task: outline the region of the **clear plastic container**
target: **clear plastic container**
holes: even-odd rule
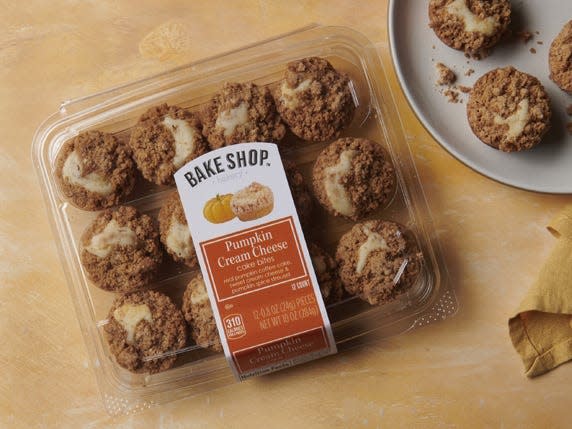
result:
[[[123,414],[230,384],[235,382],[224,356],[192,345],[178,351],[177,363],[172,369],[152,375],[131,373],[116,364],[103,336],[103,327],[115,295],[91,285],[80,263],[78,247],[81,234],[98,213],[79,210],[65,200],[57,185],[54,172],[56,156],[64,143],[82,131],[96,129],[112,133],[125,140],[139,117],[149,107],[165,102],[193,110],[200,109],[226,81],[253,82],[259,85],[275,85],[281,78],[288,62],[310,56],[325,57],[337,69],[349,74],[353,86],[357,108],[353,121],[341,136],[364,137],[380,143],[391,155],[398,177],[397,190],[391,204],[368,217],[393,220],[407,226],[416,236],[424,258],[422,274],[413,288],[393,302],[379,306],[371,306],[356,298],[347,299],[328,308],[335,338],[340,352],[353,345],[357,339],[374,331],[377,337],[393,335],[454,315],[458,306],[450,285],[423,192],[381,62],[375,47],[361,34],[348,28],[315,25],[269,40],[172,70],[168,72],[99,93],[95,95],[62,103],[58,111],[41,125],[34,138],[32,152],[69,288],[102,394],[105,407],[110,414]],[[175,263],[165,263],[159,277],[150,287],[168,295],[180,305],[184,288],[196,272]],[[332,254],[340,236],[353,226],[353,222],[328,215],[316,204],[315,218],[319,220],[311,231]],[[140,179],[127,204],[135,206],[142,212],[155,216],[164,198],[175,187],[160,187]],[[313,161],[329,142],[315,143],[288,141],[282,146],[284,155],[296,163],[309,183]]]

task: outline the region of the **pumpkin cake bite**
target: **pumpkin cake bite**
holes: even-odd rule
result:
[[[353,118],[356,107],[352,95],[349,76],[337,70],[325,59],[317,57],[308,57],[289,63],[281,83],[273,93],[278,111],[293,133],[301,139],[309,141],[324,141],[335,138],[348,126]]]
[[[484,57],[488,54],[488,50],[500,42],[511,21],[511,4],[509,0],[430,0],[428,10],[431,27],[440,40],[451,48],[463,51],[469,56],[479,59]]]
[[[304,228],[310,226],[312,213],[313,212],[314,204],[309,190],[304,181],[304,178],[302,174],[293,162],[289,160],[283,160],[284,168],[297,212],[301,224]]]
[[[136,169],[131,157],[131,150],[111,134],[97,131],[88,131],[82,133],[65,143],[58,155],[56,162],[55,174],[63,193],[75,206],[85,210],[99,210],[111,207],[123,201],[133,189],[135,182]]]
[[[380,144],[364,138],[348,138],[339,139],[328,146],[320,153],[313,167],[313,185],[315,195],[323,207],[333,215],[345,217],[354,220],[361,219],[379,207],[387,206],[394,194],[396,187],[396,181],[395,172],[389,156]]]
[[[277,112],[271,93],[267,88],[250,83],[225,83],[222,88],[212,99],[202,112],[203,132],[208,141],[211,148],[215,149],[233,144],[245,142],[269,142],[278,143],[283,139],[286,129]]]
[[[355,295],[372,305],[378,305],[392,301],[411,287],[421,273],[422,255],[411,233],[401,225],[390,221],[374,220],[357,224],[341,237],[336,252],[336,260],[339,265],[339,275],[346,291],[351,295]]]
[[[145,179],[159,185],[169,185],[174,183],[173,175],[177,170],[188,162],[203,154],[209,149],[202,135],[200,120],[196,114],[180,107],[163,104],[151,108],[141,116],[132,132],[129,144],[132,149],[134,158],[138,167]]]
[[[109,209],[101,213],[84,232],[80,241],[80,256],[82,264],[92,282],[101,289],[122,293],[130,292],[146,287],[155,276],[162,260],[162,252],[159,240],[159,235],[154,220],[150,217],[140,213],[132,206],[121,206],[116,209]]]
[[[563,27],[561,31],[553,41],[550,46],[549,57],[550,79],[554,82],[564,91],[565,91],[572,95],[572,20],[569,20]]]
[[[308,248],[316,275],[322,296],[326,305],[333,304],[341,300],[344,290],[340,279],[337,272],[337,264],[330,254],[316,244],[310,242],[308,244]]]
[[[166,370],[172,367],[176,360],[176,352],[185,346],[187,334],[185,323],[182,313],[167,296],[155,291],[142,291],[124,295],[120,295],[113,304],[108,316],[108,322],[104,327],[104,333],[111,352],[119,365],[134,373],[155,373]]]
[[[184,293],[182,308],[185,319],[190,329],[190,335],[198,346],[218,352],[222,351],[222,347],[208,295],[202,275],[198,274],[189,282]]]
[[[471,128],[475,135],[484,143],[491,147],[504,152],[513,152],[527,150],[537,145],[550,128],[551,116],[550,100],[541,82],[535,77],[509,66],[504,68],[498,68],[488,72],[479,78],[474,85],[467,104],[467,117]]]
[[[158,217],[161,242],[171,257],[177,262],[181,262],[194,269],[198,264],[194,246],[181,201],[177,192],[173,192],[167,199],[160,209]]]

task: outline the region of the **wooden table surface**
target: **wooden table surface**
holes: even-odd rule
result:
[[[507,336],[507,320],[535,276],[554,242],[543,227],[572,197],[535,194],[503,186],[477,174],[453,159],[425,132],[409,108],[393,75],[390,79],[439,234],[461,308],[455,318],[400,336],[376,341],[358,350],[272,376],[271,382],[246,382],[193,398],[177,401],[132,416],[110,417],[104,412],[62,271],[31,160],[30,147],[35,128],[64,101],[283,33],[312,22],[353,27],[363,33],[377,46],[385,64],[390,64],[386,27],[386,0],[279,1],[275,0],[112,1],[32,0],[24,2],[0,1],[0,314],[0,427],[118,427],[263,428],[301,427],[316,428],[351,427],[570,427],[572,364],[534,380],[528,380]]]

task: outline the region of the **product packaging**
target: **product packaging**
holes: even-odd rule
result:
[[[324,346],[310,359],[358,345],[363,339],[394,335],[452,316],[457,307],[424,195],[386,76],[376,48],[362,34],[347,28],[316,25],[84,98],[66,102],[39,127],[34,139],[32,153],[71,296],[107,411],[114,415],[127,413],[236,383],[237,369],[232,370],[223,352],[213,352],[188,341],[186,346],[176,351],[176,363],[172,368],[152,374],[131,372],[118,365],[103,334],[108,315],[116,294],[96,287],[89,281],[80,259],[80,236],[99,213],[80,210],[66,200],[58,186],[55,173],[56,158],[64,143],[83,131],[98,130],[111,133],[126,142],[139,117],[150,107],[164,103],[196,111],[204,106],[225,82],[251,82],[272,88],[279,83],[289,62],[312,56],[325,58],[337,69],[350,77],[356,112],[350,125],[342,132],[341,137],[360,137],[376,141],[388,153],[396,170],[397,186],[391,202],[366,218],[396,221],[411,231],[422,255],[421,271],[413,285],[404,293],[385,304],[371,305],[357,297],[345,296],[342,300],[326,306],[315,293],[318,289],[305,242],[317,242],[333,256],[339,240],[356,222],[329,214],[316,203],[309,228],[301,228],[297,217],[288,214],[292,207],[291,197],[280,178],[285,177],[280,162],[273,160],[278,180],[261,184],[270,187],[275,194],[272,214],[256,221],[273,233],[268,248],[260,250],[271,268],[277,270],[287,265],[293,267],[288,279],[303,279],[289,283],[292,294],[297,289],[314,292],[296,304],[296,297],[255,309],[260,327],[273,323],[290,323],[289,310],[294,318],[305,308],[321,309],[316,313],[304,312],[304,318],[318,322],[327,311],[332,338],[327,330],[319,331]],[[194,206],[186,203],[182,197],[195,245],[206,257],[199,256],[204,276],[214,283],[226,281],[225,259],[213,271],[207,264],[218,265],[217,258],[224,254],[215,238],[235,235],[241,220],[235,219],[212,230],[212,240],[207,237],[207,223],[188,217]],[[293,162],[301,172],[308,187],[312,189],[312,167],[317,156],[330,142],[306,142],[289,135],[272,154]],[[161,267],[158,277],[149,287],[169,296],[179,306],[187,284],[200,270],[166,262]],[[139,178],[135,189],[124,204],[136,207],[141,212],[154,217],[176,186],[158,186]],[[209,289],[210,298],[220,301],[219,329],[223,325],[229,338],[253,337],[245,328],[245,313],[225,312],[225,305],[232,309],[233,301],[223,301],[228,297],[220,288],[216,295]],[[211,188],[215,199],[227,185],[230,192],[235,193],[252,184],[252,180],[238,182]],[[279,266],[281,256],[270,252],[281,250],[280,246],[294,246],[298,254]],[[188,165],[181,168],[177,183],[180,193]],[[210,191],[205,187],[203,200],[196,206],[200,216]],[[249,283],[241,287],[239,278],[231,287],[248,293]],[[275,234],[293,237],[302,229],[304,233],[299,238],[274,239]],[[223,242],[226,250],[239,249],[241,245]],[[222,153],[239,150],[241,144],[228,147]],[[258,375],[255,368],[242,372],[248,376]],[[246,220],[241,230],[252,231]],[[297,340],[280,345],[296,346]],[[277,283],[281,274],[277,271],[273,275]],[[258,235],[260,242],[269,235]],[[279,365],[263,371],[280,369]],[[261,327],[257,335],[264,335]]]

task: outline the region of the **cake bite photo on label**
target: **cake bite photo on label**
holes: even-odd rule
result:
[[[203,209],[203,215],[205,219],[214,224],[224,223],[232,220],[236,217],[242,221],[251,221],[265,216],[271,213],[274,207],[274,196],[272,190],[268,187],[253,181],[250,185],[233,194],[217,195],[206,202]]]
[[[230,201],[232,212],[242,221],[251,221],[265,216],[271,213],[274,207],[274,198],[271,188],[256,182],[253,182],[252,184],[234,194]]]

